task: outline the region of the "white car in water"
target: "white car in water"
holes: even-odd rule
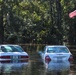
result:
[[[0,45],[0,63],[9,62],[24,62],[28,61],[29,57],[28,53],[24,51],[24,50],[21,46],[17,45],[7,44],[3,45]]]
[[[39,51],[39,53],[41,57],[43,60],[43,62],[55,61],[56,62],[69,61],[73,61],[73,57],[70,51],[66,46],[60,45],[48,45],[50,46],[45,46],[43,50],[44,51]]]

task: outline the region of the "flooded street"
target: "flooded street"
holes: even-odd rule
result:
[[[21,62],[17,63],[19,62],[11,63],[6,62],[4,63],[0,63],[0,75],[76,75],[76,62],[75,62],[72,64],[71,64],[68,62],[56,62],[58,63],[54,62],[50,62],[45,64],[42,62],[42,60],[37,52],[29,52],[29,57],[30,57],[28,62]]]

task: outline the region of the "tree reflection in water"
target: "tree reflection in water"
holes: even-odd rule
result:
[[[70,68],[70,62],[69,61],[59,62],[53,62],[51,61],[48,63],[45,62],[44,64],[45,68],[47,74],[56,75],[68,75]]]
[[[29,72],[27,70],[28,66],[28,62],[23,62],[25,63],[0,63],[0,75],[21,75],[24,71],[24,73],[27,72]],[[26,73],[26,74],[27,74],[28,73]]]

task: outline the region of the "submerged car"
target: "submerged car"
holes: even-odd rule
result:
[[[73,57],[71,52],[70,51],[66,46],[60,45],[52,45],[48,46],[45,46],[43,50],[44,51],[39,51],[39,53],[41,57],[43,60],[43,62],[55,61],[56,62],[69,61],[73,61]]]
[[[9,45],[5,44],[7,45],[0,45],[0,63],[7,62],[23,62],[21,61],[25,62],[23,61],[28,61],[29,57],[28,53],[24,51],[24,50],[21,46],[17,45]]]

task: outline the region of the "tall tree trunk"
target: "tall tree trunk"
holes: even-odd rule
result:
[[[0,18],[0,44],[3,44],[4,40],[4,33],[3,20],[3,5],[4,5],[2,1],[1,7]]]
[[[58,29],[60,33],[62,29],[61,30],[61,25],[62,21],[61,23],[62,16],[61,18],[62,14],[61,16],[62,10],[60,0],[50,0],[50,8],[51,20],[52,26],[53,26],[51,30],[54,31],[52,34],[56,35],[56,39],[55,37],[56,40],[53,40],[56,42],[53,44],[62,44],[62,38],[63,38],[61,34],[57,32],[57,34],[55,31]],[[56,29],[56,27],[57,27],[57,28]],[[58,37],[59,36],[61,37]]]
[[[62,12],[61,4],[60,1],[62,0],[56,0],[56,5],[57,15],[56,24],[58,27],[59,31],[62,31],[61,25],[62,21],[62,14],[61,16]],[[62,43],[61,39],[64,37],[60,34],[59,43],[59,44],[63,44]]]

